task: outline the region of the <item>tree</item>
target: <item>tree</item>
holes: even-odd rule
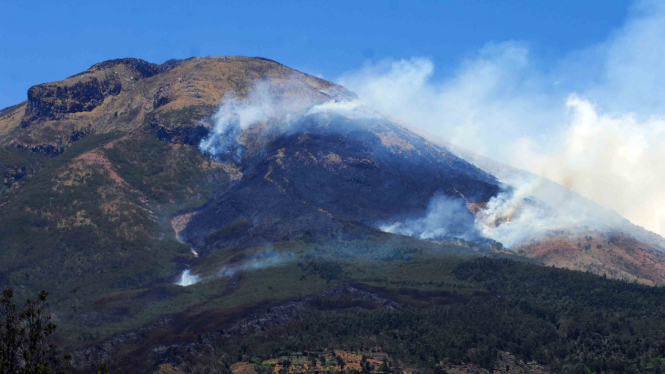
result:
[[[337,363],[342,371],[343,371],[346,364],[342,357],[340,356],[336,356],[337,362]]]
[[[108,368],[106,363],[102,363],[99,368],[95,374],[109,374]]]
[[[51,316],[43,310],[48,293],[42,290],[36,301],[28,300],[23,311],[18,311],[13,299],[14,295],[13,290],[7,288],[2,294],[0,301],[0,315],[5,322],[0,322],[0,374],[18,373],[23,374],[48,374],[53,372],[62,373],[60,358],[57,352],[57,345],[49,342],[49,336],[55,332],[56,326],[51,320]]]

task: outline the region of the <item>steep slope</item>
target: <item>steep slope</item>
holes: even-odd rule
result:
[[[50,221],[55,230],[85,226],[97,228],[104,243],[116,243],[118,239],[102,238],[109,234],[132,241],[127,230],[137,230],[138,236],[152,240],[173,237],[173,232],[199,254],[231,246],[247,246],[286,240],[352,239],[363,235],[376,226],[424,214],[434,196],[441,195],[461,202],[471,211],[458,214],[447,229],[454,236],[475,231],[473,215],[502,190],[494,174],[509,182],[515,171],[467,153],[460,154],[480,166],[480,170],[443,146],[438,146],[380,115],[347,111],[325,110],[302,112],[283,129],[277,124],[285,118],[273,118],[237,131],[236,153],[242,151],[242,157],[211,153],[203,154],[196,148],[203,139],[210,139],[219,121],[218,103],[262,104],[254,92],[263,89],[274,106],[285,106],[298,112],[328,102],[352,103],[357,96],[340,86],[293,70],[267,59],[236,57],[216,57],[172,60],[160,65],[134,59],[110,60],[64,80],[31,87],[27,102],[0,111],[0,144],[4,145],[0,170],[3,174],[2,195],[7,195],[0,209],[39,216],[38,226]],[[625,241],[610,255],[611,243],[585,251],[577,245],[584,237],[601,235],[577,226],[573,236],[557,234],[563,230],[550,230],[545,236],[529,237],[516,245],[523,255],[554,265],[625,278],[658,283],[665,279],[660,251],[664,241],[616,216],[625,234],[639,239],[634,245]],[[91,202],[110,225],[106,230],[99,219],[84,218],[94,210],[74,210],[61,192],[62,188],[72,189],[71,195],[81,194],[77,189],[97,189]],[[44,209],[42,199],[31,199],[42,187],[59,193],[49,198],[49,209]],[[138,202],[141,208],[127,211],[145,215],[141,221],[120,216],[122,209]],[[98,172],[107,175],[101,185],[88,185],[85,178]],[[83,175],[81,183],[58,181],[63,175]],[[115,198],[105,190],[107,182],[123,194]],[[50,179],[51,186],[32,184],[33,180]],[[189,250],[181,246],[177,256],[188,256]],[[599,230],[605,236],[616,235],[615,230]],[[34,202],[31,206],[15,196]],[[15,247],[15,239],[6,246]]]
[[[447,151],[382,118],[355,118],[335,113],[305,115],[290,126],[294,129],[279,135],[268,143],[257,156],[244,158],[240,169],[244,177],[227,189],[191,218],[180,237],[201,252],[233,245],[244,245],[295,239],[344,237],[347,233],[344,227],[350,223],[356,222],[372,226],[387,220],[424,212],[433,195],[440,194],[469,203],[485,202],[498,193],[499,187],[495,179]],[[461,233],[473,230],[473,215],[467,211],[457,224]]]
[[[36,86],[29,90],[27,102],[2,110],[0,118],[0,173],[4,176],[0,192],[0,287],[14,287],[22,298],[46,288],[54,297],[53,306],[68,344],[79,344],[130,326],[139,326],[164,313],[152,311],[140,318],[130,309],[98,306],[92,302],[102,295],[171,283],[185,264],[195,258],[190,249],[176,240],[171,223],[174,212],[203,205],[220,189],[240,177],[234,165],[215,162],[198,150],[197,143],[211,125],[205,123],[227,93],[241,98],[256,81],[270,81],[274,97],[305,96],[321,103],[335,96],[354,96],[339,86],[298,72],[268,60],[236,57],[176,60],[159,66],[135,59],[114,60],[95,65],[87,71],[62,81]]]
[[[332,239],[342,247],[379,251],[378,258],[406,257],[390,248],[444,247],[384,234],[374,228],[379,220],[424,210],[433,193],[441,193],[460,200],[485,201],[498,192],[497,180],[439,147],[384,119],[322,112],[304,115],[283,131],[275,131],[269,122],[242,132],[243,157],[234,159],[200,151],[201,140],[209,138],[218,124],[218,104],[236,102],[246,106],[257,99],[251,94],[259,84],[278,103],[297,102],[301,110],[331,102],[352,102],[356,95],[337,85],[293,70],[265,58],[217,57],[173,61],[158,65],[135,59],[110,60],[62,81],[35,86],[28,91],[28,101],[0,112],[0,171],[3,175],[0,204],[0,287],[14,287],[22,298],[47,288],[53,296],[52,305],[67,349],[104,339],[113,334],[152,323],[169,314],[183,313],[189,318],[219,306],[227,318],[233,308],[249,308],[270,298],[286,299],[327,288],[327,281],[299,282],[310,271],[291,266],[278,271],[291,285],[278,292],[252,294],[254,288],[237,281],[194,293],[172,284],[189,263],[223,266],[230,261],[240,261],[253,253],[252,245],[288,241],[284,248],[307,251]],[[452,252],[471,252],[467,246],[452,246]],[[473,216],[468,212],[465,224],[472,224]]]
[[[196,142],[186,137],[200,121],[211,114],[227,93],[243,99],[257,81],[269,80],[276,96],[284,97],[307,96],[319,102],[352,94],[340,86],[293,70],[272,61],[256,58],[234,57],[215,57],[211,58],[194,58],[187,60],[171,60],[159,65],[136,59],[119,59],[96,64],[86,71],[61,81],[38,85],[29,89],[27,102],[4,110],[0,119],[0,131],[6,134],[1,143],[23,146],[52,155],[62,152],[64,147],[86,135],[135,130],[144,125],[149,125],[162,131],[164,136],[175,136],[169,132],[178,126],[181,140],[188,142]]]
[[[541,231],[527,232],[513,247],[519,254],[539,261],[546,265],[588,272],[631,281],[635,280],[647,284],[663,284],[665,280],[665,238],[632,223],[612,210],[601,206],[552,181],[519,169],[514,168],[458,147],[450,146],[454,153],[462,157],[505,183],[516,187],[527,186],[528,200],[518,205],[517,211],[534,201],[547,206],[554,211],[559,210],[558,216],[570,216],[564,224],[545,226]],[[510,224],[519,226],[521,222],[517,213]],[[556,221],[556,214],[552,214],[551,220]]]
[[[0,111],[0,173],[4,174],[0,195],[0,287],[13,286],[23,298],[43,288],[51,291],[63,342],[68,349],[86,347],[76,355],[81,365],[95,363],[111,354],[132,358],[125,365],[146,370],[159,358],[172,359],[165,347],[154,342],[174,338],[174,349],[187,346],[197,335],[216,336],[222,327],[234,326],[246,316],[306,295],[320,294],[349,283],[372,287],[413,305],[483,301],[495,296],[450,274],[455,265],[490,249],[486,242],[469,242],[479,238],[473,215],[510,187],[503,186],[494,176],[398,124],[359,105],[355,95],[342,87],[262,58],[214,57],[172,61],[159,65],[135,59],[107,60],[71,78],[30,88],[27,102]],[[543,262],[625,278],[657,283],[663,281],[660,252],[627,237],[606,237],[594,232],[591,239],[580,239],[577,232],[546,248],[539,242],[525,242],[516,249]],[[457,215],[437,221],[451,236],[464,235],[465,242],[425,241],[379,231],[377,226],[426,214],[437,197],[461,208]],[[185,288],[173,284],[186,271],[202,283]],[[318,309],[329,310],[325,301],[316,300]],[[335,300],[341,304],[368,305],[348,300]],[[270,319],[286,322],[268,311]],[[556,256],[566,252],[566,264]],[[615,257],[602,255],[607,247]],[[574,248],[582,255],[569,257]]]

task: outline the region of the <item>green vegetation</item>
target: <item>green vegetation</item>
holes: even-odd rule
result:
[[[60,369],[62,365],[61,358],[57,352],[57,345],[49,342],[49,337],[56,330],[56,325],[50,321],[51,317],[43,308],[48,294],[43,290],[39,295],[37,301],[27,300],[24,310],[18,311],[16,305],[13,300],[14,294],[11,289],[5,289],[0,300],[0,316],[3,320],[0,324],[0,374],[48,374],[52,372],[65,373]]]
[[[2,276],[7,283],[27,285],[19,292],[25,295],[38,287],[46,288],[51,279],[61,279],[54,292],[63,321],[59,330],[69,349],[84,343],[100,342],[114,333],[134,329],[169,315],[196,322],[169,337],[188,341],[222,323],[232,323],[252,311],[347,284],[410,306],[391,310],[360,302],[316,300],[318,311],[285,327],[274,327],[265,332],[227,340],[220,348],[228,358],[211,357],[207,367],[224,372],[231,363],[254,358],[257,368],[269,371],[272,359],[296,352],[338,349],[354,352],[379,351],[422,372],[440,372],[442,361],[493,368],[507,352],[525,361],[535,360],[557,372],[661,372],[665,350],[664,290],[604,279],[592,275],[503,260],[498,256],[478,258],[475,243],[435,243],[379,233],[364,240],[325,242],[288,242],[253,248],[224,248],[191,262],[192,272],[211,277],[223,267],[233,267],[270,250],[290,259],[279,265],[218,278],[186,288],[165,283],[178,272],[174,259],[185,258],[188,249],[171,238],[153,239],[164,228],[140,210],[128,218],[152,234],[127,240],[99,207],[105,202],[98,192],[110,176],[102,170],[83,173],[76,182],[53,191],[53,181],[59,179],[58,167],[46,165],[20,190],[24,193],[7,195],[12,219],[0,217],[6,251],[2,251]],[[142,193],[162,202],[158,216],[183,207],[168,203],[170,197],[193,193],[189,190],[150,187],[159,179],[168,180],[166,171],[151,171],[136,163],[142,152],[167,152],[161,143],[153,149],[136,149],[136,157],[125,161],[108,153],[120,176]],[[58,213],[85,211],[86,225],[61,227],[43,211]],[[31,272],[19,267],[7,268],[17,260],[38,265],[40,272]],[[219,231],[219,235],[235,235],[248,224],[242,222]],[[124,190],[124,199],[139,205],[138,195]],[[68,315],[95,316],[89,320],[67,321]],[[329,312],[341,307],[353,308],[343,314]],[[31,188],[54,192],[37,194]],[[139,177],[153,179],[144,183]]]
[[[504,354],[511,354],[526,362],[535,361],[558,373],[665,373],[665,289],[606,279],[590,274],[545,267],[502,259],[483,257],[474,260],[458,262],[452,269],[454,277],[476,291],[462,298],[463,293],[451,292],[444,302],[432,292],[417,291],[423,286],[367,289],[392,298],[409,293],[422,303],[398,309],[370,308],[342,314],[336,313],[314,312],[308,317],[286,326],[224,342],[222,351],[231,357],[247,357],[259,363],[305,351],[319,352],[334,349],[356,352],[374,351],[383,352],[419,371],[434,372],[441,370],[442,362],[474,365],[492,370]]]
[[[46,158],[26,150],[2,149],[0,171],[19,177],[1,189],[0,204],[5,204],[0,219],[0,283],[16,287],[16,298],[22,300],[44,288],[53,291],[53,307],[61,320],[58,334],[67,349],[103,341],[116,333],[139,328],[168,316],[179,324],[166,332],[169,340],[190,341],[215,329],[237,323],[247,316],[303,296],[317,294],[346,284],[405,305],[395,309],[382,308],[369,301],[314,298],[315,310],[290,324],[220,342],[224,356],[207,357],[208,362],[192,368],[192,372],[228,372],[232,363],[252,361],[257,372],[272,372],[276,365],[294,367],[302,364],[302,352],[350,352],[379,353],[395,361],[390,369],[364,359],[355,370],[326,354],[311,357],[318,363],[332,361],[338,370],[370,372],[394,370],[400,362],[419,371],[441,373],[446,362],[494,369],[507,354],[548,366],[553,372],[662,373],[665,361],[665,289],[603,279],[594,275],[549,268],[503,259],[516,257],[487,254],[489,245],[470,242],[446,243],[427,242],[373,231],[356,240],[321,242],[312,240],[277,243],[253,248],[222,248],[196,260],[186,246],[175,240],[169,219],[178,212],[190,211],[209,200],[213,190],[230,182],[224,168],[205,159],[193,146],[171,144],[141,135],[120,140],[114,134],[82,138],[58,157]],[[252,222],[240,221],[212,233],[211,239],[242,237]],[[187,288],[170,284],[186,264],[205,281]],[[76,166],[76,157],[94,149],[110,164],[115,175],[101,164]],[[245,269],[241,266],[265,253],[274,253],[284,260],[275,265]],[[114,147],[98,149],[115,139]],[[219,270],[236,268],[240,271],[224,273]],[[579,246],[590,251],[590,243]]]
[[[69,317],[89,309],[94,299],[100,295],[140,288],[157,279],[171,276],[177,272],[177,258],[189,258],[189,249],[170,236],[161,239],[163,230],[155,220],[139,193],[126,186],[118,185],[101,163],[88,164],[75,160],[78,156],[118,138],[115,134],[89,136],[75,143],[61,155],[52,158],[36,155],[25,149],[2,149],[11,156],[0,161],[3,167],[24,167],[32,172],[18,190],[9,191],[0,201],[3,213],[0,217],[0,284],[14,287],[18,300],[24,300],[41,289],[49,289],[53,295],[53,308],[62,320],[60,332],[84,334],[86,321],[74,320],[70,322]],[[77,340],[68,335],[68,345]],[[104,318],[89,323],[101,324]]]
[[[211,161],[199,152],[196,146],[176,145],[161,141],[154,137],[146,135],[138,136],[117,142],[114,147],[105,150],[106,155],[116,168],[119,175],[135,188],[142,192],[148,200],[161,204],[166,204],[177,201],[185,204],[178,209],[197,207],[208,201],[212,189],[219,188],[228,182],[228,177],[222,169],[215,169]]]
[[[5,288],[0,299],[0,361],[0,374],[36,374],[65,373],[68,366],[67,361],[71,359],[71,354],[60,355],[58,347],[52,340],[52,334],[56,331],[57,325],[52,322],[51,314],[47,312],[45,306],[48,293],[42,290],[35,301],[27,299],[24,310],[19,311],[14,301],[14,290]],[[106,363],[102,363],[95,374],[109,374]]]
[[[0,218],[0,285],[14,287],[18,300],[24,300],[41,289],[49,289],[53,296],[52,307],[61,320],[58,332],[68,350],[81,344],[105,338],[116,332],[141,326],[169,313],[182,311],[185,307],[173,307],[169,302],[172,294],[184,291],[180,287],[168,285],[184,262],[193,259],[188,247],[175,240],[170,220],[177,212],[199,206],[209,199],[211,189],[218,188],[228,182],[228,175],[219,165],[212,163],[197,151],[195,146],[171,145],[139,132],[120,140],[120,134],[89,135],[72,144],[60,155],[50,158],[26,149],[0,148],[0,172],[5,176],[0,191],[0,203],[3,213]],[[76,158],[94,149],[92,160]],[[148,285],[155,283],[168,283],[154,291]],[[202,300],[196,299],[183,305],[190,306]],[[116,145],[103,148],[112,142]]]

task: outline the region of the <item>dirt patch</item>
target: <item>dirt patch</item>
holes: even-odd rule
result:
[[[190,222],[191,218],[198,212],[191,212],[189,213],[188,213],[176,216],[171,219],[171,224],[177,236],[183,230],[184,230],[187,225]]]
[[[545,237],[533,238],[514,248],[518,253],[539,261],[545,265],[581,271],[587,271],[612,278],[630,281],[636,280],[641,283],[649,285],[665,283],[665,254],[658,248],[646,243],[640,242],[628,236],[614,232],[586,231],[567,231],[561,230],[552,232]]]
[[[231,369],[233,373],[234,374],[257,374],[253,364],[245,362],[240,362],[242,363],[238,363],[231,365]]]
[[[109,160],[98,150],[93,150],[82,155],[76,158],[76,160],[80,160],[89,163],[93,163],[101,165],[109,174],[112,179],[119,184],[126,187],[129,187],[129,184],[120,176],[117,173],[113,168]]]
[[[398,153],[412,151],[415,149],[413,145],[405,140],[394,132],[387,132],[383,133],[375,133],[380,139],[382,144],[387,147],[391,149],[391,151]]]

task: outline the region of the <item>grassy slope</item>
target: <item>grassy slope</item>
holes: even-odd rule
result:
[[[232,268],[252,258],[254,253],[280,253],[290,259],[278,265],[256,270],[240,270],[232,276],[225,276],[208,280],[192,286],[160,285],[100,296],[93,303],[95,312],[104,315],[123,315],[116,321],[108,321],[100,326],[65,325],[61,331],[66,337],[76,337],[78,343],[98,342],[115,333],[137,328],[166,316],[174,317],[179,331],[169,330],[168,337],[174,341],[192,339],[196,336],[247,316],[247,311],[261,305],[267,306],[351,283],[377,292],[392,293],[404,287],[414,287],[423,291],[444,291],[467,296],[478,290],[454,279],[451,272],[455,265],[476,255],[454,245],[440,245],[399,237],[386,236],[372,240],[343,243],[317,243],[287,242],[240,250],[234,249],[221,250],[193,263],[192,270],[205,276],[214,274],[224,267]],[[414,295],[394,295],[395,299],[413,302]],[[354,250],[366,253],[355,258],[347,255]],[[410,254],[395,259],[394,254],[406,250]],[[326,264],[312,270],[311,263]]]
[[[159,142],[151,133],[135,132],[124,136],[113,134],[89,136],[75,143],[58,157],[48,158],[23,150],[3,149],[7,156],[2,158],[2,167],[26,166],[32,173],[23,179],[18,189],[8,190],[0,208],[2,284],[15,287],[25,298],[44,288],[52,292],[52,308],[58,317],[61,335],[68,348],[103,340],[113,334],[147,324],[167,315],[176,315],[184,321],[192,321],[192,331],[203,332],[208,326],[200,321],[264,303],[273,303],[316,292],[347,282],[364,282],[373,286],[397,287],[409,282],[420,282],[424,288],[459,288],[450,277],[451,260],[469,248],[430,243],[379,234],[367,241],[336,243],[277,243],[269,248],[235,249],[222,250],[192,263],[193,270],[211,273],[228,263],[241,262],[254,252],[272,251],[292,254],[290,261],[282,266],[241,274],[236,286],[228,277],[187,288],[169,285],[182,269],[182,263],[193,259],[189,249],[175,240],[170,220],[173,215],[203,205],[209,198],[212,190],[224,186],[237,171],[205,159],[195,147]],[[456,255],[440,262],[428,260],[436,252]],[[341,263],[341,267],[330,270],[326,264],[333,260]],[[188,327],[181,333],[187,336]]]
[[[658,352],[661,316],[657,305],[660,290],[605,280],[590,275],[521,264],[514,265],[467,262],[478,254],[461,244],[423,242],[409,238],[376,233],[365,240],[330,243],[289,242],[254,248],[226,248],[191,263],[191,270],[204,276],[251,261],[259,253],[277,253],[289,259],[279,266],[237,273],[235,277],[223,277],[185,288],[169,284],[182,268],[179,262],[192,260],[187,248],[175,240],[167,219],[177,211],[188,209],[206,200],[209,188],[227,183],[227,174],[218,168],[201,169],[198,153],[189,148],[129,137],[118,140],[113,135],[87,138],[55,159],[34,158],[31,154],[16,153],[9,159],[14,164],[22,162],[38,170],[23,186],[4,197],[0,222],[3,228],[3,283],[19,285],[24,296],[42,287],[54,290],[53,304],[67,348],[99,342],[116,333],[131,330],[170,315],[177,322],[158,335],[173,341],[191,341],[199,334],[233,324],[248,314],[291,299],[348,283],[403,303],[426,308],[414,315],[368,315],[355,322],[354,328],[370,326],[383,318],[417,318],[444,326],[439,313],[461,322],[449,326],[449,334],[467,334],[454,326],[468,324],[464,317],[489,318],[488,324],[477,324],[492,337],[482,341],[487,347],[499,342],[516,354],[546,361],[551,365],[603,365],[595,360],[604,349],[634,365]],[[129,217],[143,237],[122,230],[103,207],[118,201],[128,206]],[[295,328],[298,336],[308,329],[319,329],[326,337],[341,321],[335,317]],[[535,345],[527,350],[524,341],[554,332],[563,339],[554,346]],[[412,349],[418,353],[413,340],[401,341],[379,334],[386,350]],[[494,330],[497,321],[532,330],[534,335],[503,336],[504,330]],[[341,334],[333,341],[321,340],[317,343],[353,348],[365,341]],[[108,159],[111,169],[79,157],[94,150]],[[440,352],[467,361],[470,352],[444,346]],[[249,340],[257,355],[269,361],[270,348]],[[487,296],[498,293],[506,296],[508,301],[497,304]],[[572,355],[553,360],[552,353],[565,348]],[[402,360],[428,367],[413,356],[395,356]],[[477,364],[487,365],[492,356],[482,353]],[[601,315],[602,326],[589,324]],[[576,352],[592,352],[592,356],[575,356]],[[404,333],[409,332],[417,326],[404,325]],[[172,184],[173,179],[187,181],[181,185]],[[97,149],[116,139],[112,147]],[[54,288],[49,279],[61,279]],[[149,165],[140,160],[157,160]],[[440,342],[436,334],[427,337]],[[612,363],[625,369],[625,363]],[[297,340],[288,347],[299,347]],[[119,176],[127,185],[117,182]]]
[[[0,168],[24,167],[31,172],[21,180],[19,189],[7,189],[0,203],[0,285],[14,287],[24,298],[33,295],[42,288],[52,292],[52,306],[66,335],[77,325],[102,325],[110,319],[126,320],[126,316],[93,313],[89,311],[93,301],[101,295],[139,289],[175,276],[182,261],[188,261],[192,256],[187,247],[175,240],[168,217],[173,211],[204,203],[211,183],[222,185],[228,180],[223,169],[211,167],[200,168],[203,158],[193,147],[183,146],[175,148],[171,144],[143,139],[139,132],[138,139],[110,134],[88,137],[73,144],[64,154],[54,158],[48,158],[23,150],[3,148]],[[80,341],[104,334],[93,330],[84,333],[82,328],[75,340]]]

